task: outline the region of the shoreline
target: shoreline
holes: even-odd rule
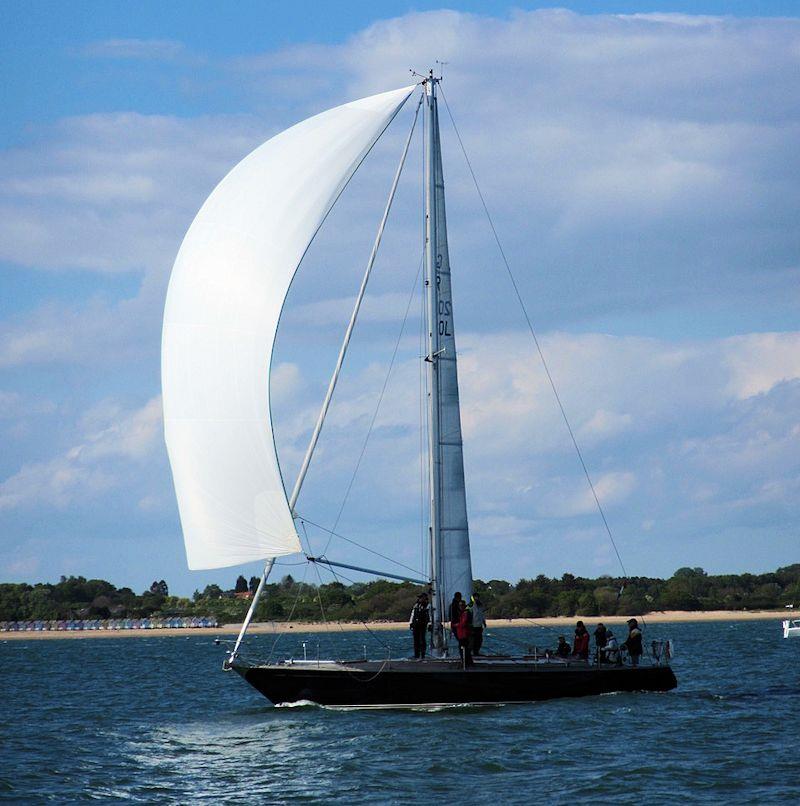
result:
[[[162,637],[169,636],[177,637],[237,635],[241,624],[225,624],[215,627],[138,629],[134,630],[100,630],[0,632],[0,642],[8,640],[93,639]],[[652,612],[636,618],[647,624],[774,620],[780,621],[795,615],[797,611],[785,609],[769,611],[664,611]],[[249,628],[249,634],[312,633],[384,631],[404,631],[408,629],[407,622],[351,622],[268,622],[254,623]],[[569,616],[560,617],[497,619],[487,619],[487,629],[511,627],[571,627],[579,618],[593,625],[601,622],[608,625],[624,625],[630,616]]]

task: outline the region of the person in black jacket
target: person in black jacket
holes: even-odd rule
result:
[[[412,632],[414,645],[414,655],[415,659],[424,659],[426,654],[427,636],[427,631],[430,618],[428,599],[427,594],[423,593],[418,596],[416,602],[412,609],[409,623],[409,627]]]
[[[640,659],[643,653],[643,644],[642,633],[638,626],[638,621],[634,618],[630,618],[627,623],[629,630],[628,636],[626,640],[621,646],[627,650],[630,657],[632,666],[637,667]]]
[[[607,638],[607,629],[603,623],[598,623],[597,627],[594,631],[594,636],[596,647],[596,656],[598,663],[602,659],[603,653]]]
[[[605,647],[607,638],[607,630],[603,623],[599,623],[594,631],[594,635],[596,646],[598,652]]]

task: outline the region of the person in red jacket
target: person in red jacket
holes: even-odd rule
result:
[[[582,620],[578,621],[576,626],[574,643],[572,655],[588,661],[589,653],[589,634]]]
[[[472,614],[467,608],[467,602],[462,598],[459,602],[459,615],[454,628],[465,668],[473,665],[471,648],[472,626]]]

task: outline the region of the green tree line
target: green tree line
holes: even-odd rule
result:
[[[476,581],[474,586],[490,617],[500,618],[558,616],[637,615],[659,610],[748,610],[781,608],[792,604],[800,608],[800,562],[765,574],[710,575],[700,568],[680,568],[668,580],[638,576],[627,580],[605,576],[593,579],[564,574],[559,580],[542,575],[512,583],[502,580]],[[239,577],[229,591],[210,584],[190,598],[171,596],[163,579],[139,595],[127,587],[117,588],[108,581],[69,576],[54,584],[0,583],[0,621],[47,620],[81,618],[134,618],[180,616],[215,616],[220,623],[241,621],[249,605],[247,595],[254,591],[259,579]],[[402,620],[407,618],[413,601],[423,587],[380,579],[346,585],[338,582],[316,585],[296,581],[287,575],[281,581],[267,585],[254,617],[260,621],[280,620],[317,621],[323,618],[334,621]]]

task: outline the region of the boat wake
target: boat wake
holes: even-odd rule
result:
[[[474,710],[493,709],[504,707],[507,703],[486,702],[488,703],[450,703],[388,704],[362,705],[325,705],[320,707],[326,710],[341,711],[368,710],[397,710],[424,713],[434,713],[457,710]]]
[[[285,709],[300,708],[326,708],[323,706],[310,700],[299,700],[294,702],[288,702],[275,704],[275,708]]]

